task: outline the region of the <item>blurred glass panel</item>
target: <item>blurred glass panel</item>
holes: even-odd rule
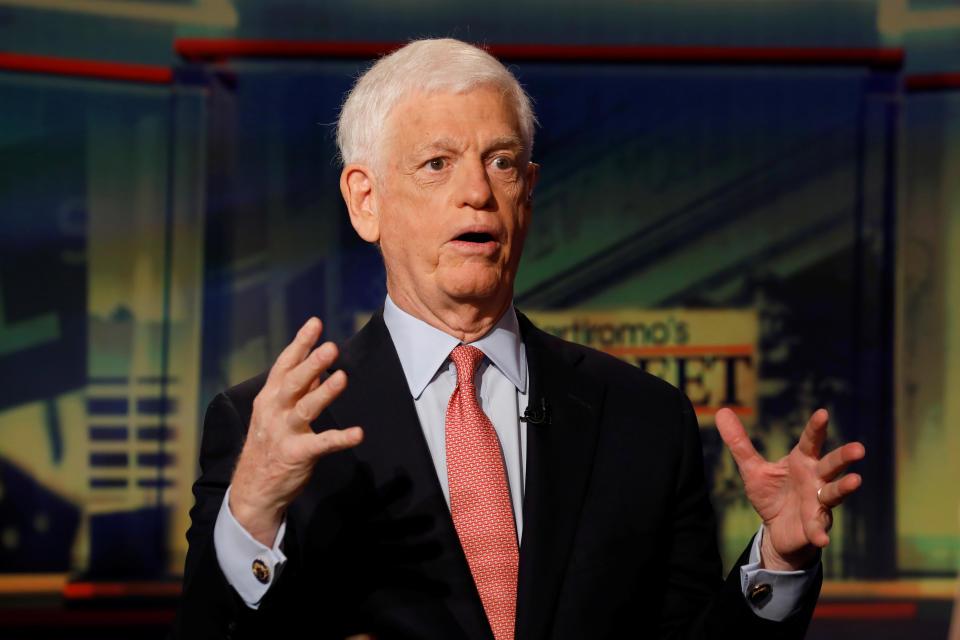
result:
[[[0,367],[11,374],[0,388],[0,456],[6,500],[0,502],[5,544],[0,551],[0,571],[75,571],[97,576],[156,576],[168,571],[171,493],[188,486],[194,467],[198,353],[201,229],[178,201],[171,168],[174,108],[188,98],[173,101],[169,88],[14,74],[0,74],[0,154],[4,166],[0,176]],[[188,244],[195,239],[186,256],[174,251],[173,241]]]
[[[902,179],[904,209],[898,230],[897,368],[896,493],[897,562],[901,571],[910,573],[955,575],[960,558],[957,547],[960,470],[956,460],[960,447],[960,401],[955,390],[960,386],[960,317],[955,310],[960,308],[960,90],[909,93],[904,116],[905,143]]]

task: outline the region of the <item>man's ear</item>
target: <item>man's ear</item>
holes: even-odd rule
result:
[[[379,212],[377,207],[375,193],[376,183],[373,173],[370,168],[365,165],[357,163],[352,163],[345,166],[341,174],[340,183],[341,192],[349,212],[351,222],[358,235],[367,242],[376,243],[380,237]]]

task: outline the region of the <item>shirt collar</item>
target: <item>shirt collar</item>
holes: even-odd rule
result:
[[[453,349],[461,343],[459,339],[440,330],[407,313],[398,307],[388,295],[384,305],[383,318],[395,347],[413,398],[418,398],[446,360]],[[525,353],[519,331],[519,325],[515,311],[511,307],[501,317],[491,330],[481,338],[469,344],[480,349],[499,371],[521,392],[526,392],[526,375],[527,371]]]

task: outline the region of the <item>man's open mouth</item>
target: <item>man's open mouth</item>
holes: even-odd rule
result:
[[[454,240],[475,243],[484,243],[494,241],[494,237],[488,233],[483,233],[469,232],[456,237]]]

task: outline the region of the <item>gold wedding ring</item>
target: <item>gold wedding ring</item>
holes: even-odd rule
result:
[[[818,501],[822,506],[826,506],[822,498],[822,492],[823,486],[822,486],[818,489],[817,494]]]

